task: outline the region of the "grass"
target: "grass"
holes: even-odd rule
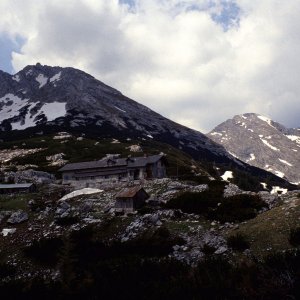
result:
[[[176,234],[183,233],[187,233],[189,232],[191,228],[197,227],[200,225],[205,229],[209,229],[210,227],[210,222],[209,222],[203,218],[199,218],[198,222],[193,221],[181,220],[176,221],[170,220],[165,223],[166,226],[169,231],[170,229],[170,232]]]
[[[0,210],[16,210],[20,209],[25,210],[27,209],[27,202],[32,198],[32,194],[20,194],[18,195],[12,195],[0,196]]]
[[[248,237],[253,253],[259,256],[263,256],[270,252],[283,251],[291,248],[289,241],[290,229],[299,226],[300,212],[300,205],[292,207],[285,203],[259,215],[255,218],[241,224],[238,229],[229,231],[227,235],[237,234],[241,234]]]
[[[161,152],[166,153],[169,164],[167,168],[167,172],[169,176],[192,176],[191,169],[192,164],[195,165],[197,173],[206,174],[200,164],[196,162],[187,154],[169,145],[160,142],[150,141],[120,140],[120,143],[112,143],[112,139],[100,139],[100,140],[85,138],[81,141],[77,141],[76,136],[68,139],[66,143],[61,143],[61,140],[54,140],[52,135],[47,135],[49,136],[38,137],[10,142],[1,143],[0,150],[5,149],[11,149],[15,147],[22,149],[47,148],[45,150],[23,157],[16,157],[11,162],[17,165],[34,164],[38,164],[39,170],[43,171],[56,173],[59,167],[49,166],[49,161],[46,160],[46,157],[58,153],[64,153],[65,155],[64,159],[68,160],[70,163],[83,161],[98,160],[100,159],[109,153],[117,153],[124,157],[129,155],[136,156],[143,156],[145,152],[150,155],[157,154]],[[130,152],[129,145],[138,144],[142,147],[143,152]],[[98,141],[97,145],[94,144]]]

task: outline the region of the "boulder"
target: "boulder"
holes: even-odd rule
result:
[[[4,228],[1,233],[2,233],[3,236],[8,236],[6,235],[12,234],[16,232],[16,228]]]
[[[18,224],[28,220],[28,214],[25,212],[21,210],[17,210],[19,211],[13,213],[7,221],[7,223],[12,224]]]

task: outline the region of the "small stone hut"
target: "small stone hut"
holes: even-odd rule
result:
[[[136,186],[134,187],[130,187],[126,188],[119,192],[116,196],[116,200],[115,207],[116,211],[121,212],[126,212],[124,213],[132,212],[137,209],[141,207],[145,204],[145,199],[146,201],[149,197],[148,193],[140,186]]]

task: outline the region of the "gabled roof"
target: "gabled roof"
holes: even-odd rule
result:
[[[89,169],[120,167],[125,166],[129,168],[141,167],[145,167],[147,164],[151,164],[156,162],[160,160],[163,156],[162,154],[158,154],[160,155],[155,155],[143,157],[118,158],[116,158],[106,157],[100,160],[96,161],[83,162],[67,164],[58,171],[61,171],[59,172],[80,170]]]
[[[129,187],[122,190],[116,195],[116,198],[131,198],[135,196],[138,192],[142,190],[145,194],[149,197],[149,196],[145,190],[140,186],[137,186],[133,187]]]

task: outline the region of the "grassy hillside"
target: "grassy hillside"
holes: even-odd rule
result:
[[[290,233],[293,229],[299,227],[300,221],[300,194],[285,199],[284,197],[281,205],[259,215],[255,218],[241,224],[238,229],[233,230],[228,233],[228,235],[237,234],[241,234],[247,238],[250,242],[251,248],[255,255],[262,256],[279,251],[286,250],[293,248],[289,241]]]
[[[4,142],[0,144],[0,151],[6,149],[33,149],[40,148],[44,149],[36,153],[27,155],[23,157],[16,157],[11,160],[12,165],[22,165],[31,164],[38,165],[39,170],[56,173],[59,167],[55,166],[51,166],[45,157],[60,153],[65,153],[64,159],[70,162],[79,162],[84,161],[99,160],[107,154],[121,154],[122,157],[130,156],[142,156],[146,154],[158,154],[162,152],[166,154],[169,163],[167,170],[168,176],[191,176],[193,171],[198,174],[207,175],[207,173],[201,165],[193,160],[190,156],[169,145],[157,142],[140,140],[142,141],[127,140],[119,141],[108,139],[94,139],[84,138],[80,141],[75,135],[68,139],[59,140],[54,138],[53,134],[48,136],[37,137],[11,142]],[[131,145],[139,145],[143,152],[133,152],[129,150]]]

